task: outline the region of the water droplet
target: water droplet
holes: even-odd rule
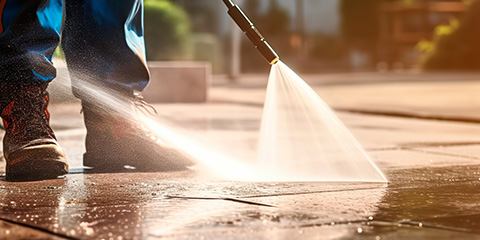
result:
[[[419,227],[423,227],[423,224],[421,223],[418,224]]]
[[[363,231],[363,229],[361,228],[357,228],[357,232],[360,233],[364,232]]]
[[[373,216],[370,216],[369,218],[368,216],[368,220],[372,221],[373,220]]]
[[[128,165],[124,165],[124,168],[128,170],[134,170],[137,169],[133,166]]]

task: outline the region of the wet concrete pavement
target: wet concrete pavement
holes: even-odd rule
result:
[[[155,173],[117,173],[101,174],[81,173],[84,133],[79,103],[62,101],[51,106],[52,125],[69,158],[72,173],[60,179],[32,182],[7,182],[0,178],[0,239],[480,239],[480,125],[473,120],[480,118],[480,97],[477,93],[480,85],[470,79],[462,81],[421,81],[431,76],[417,76],[418,81],[397,79],[390,81],[360,84],[322,83],[321,76],[308,76],[315,90],[332,106],[338,109],[338,115],[358,139],[389,179],[389,184],[363,183],[281,183],[235,182],[205,179],[194,171]],[[191,132],[197,132],[232,153],[253,158],[260,121],[264,91],[261,84],[240,81],[235,84],[216,84],[211,90],[211,101],[206,104],[157,104],[157,108],[164,116]]]

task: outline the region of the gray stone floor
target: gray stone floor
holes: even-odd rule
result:
[[[310,75],[306,77],[316,91],[337,111],[338,115],[358,139],[389,180],[389,184],[363,183],[279,182],[270,183],[211,180],[200,177],[196,171],[149,173],[120,173],[98,174],[82,173],[81,162],[85,132],[78,103],[71,101],[60,101],[51,105],[52,124],[62,145],[66,151],[73,171],[63,178],[45,181],[12,183],[0,179],[0,239],[480,239],[480,94],[479,75],[421,75],[395,76],[382,81],[383,75],[341,74],[337,83],[331,75]],[[234,84],[226,84],[218,80],[210,92],[210,101],[205,104],[155,104],[163,116],[190,132],[201,132],[205,138],[234,153],[249,157],[254,155],[264,95],[264,83],[245,78]],[[374,80],[364,83],[355,82],[357,78]]]

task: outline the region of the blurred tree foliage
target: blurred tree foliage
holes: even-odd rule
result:
[[[476,0],[474,1],[470,0],[470,5],[469,9],[465,14],[460,21],[454,19],[447,25],[441,25],[436,27],[433,40],[429,41],[424,40],[418,43],[417,47],[423,54],[421,61],[422,67],[427,70],[480,70],[480,31],[478,31],[480,24],[480,1]]]
[[[55,58],[61,59],[65,59],[65,57],[62,47],[61,49],[61,45],[59,45],[55,50],[53,56]]]
[[[219,5],[225,11],[222,1],[202,0],[197,0],[193,1],[189,0],[170,0],[184,9],[190,18],[190,28],[192,33],[190,37],[192,51],[191,52],[191,60],[196,61],[200,61],[211,62],[213,73],[220,73],[224,70],[225,64],[224,55],[222,51],[223,47],[223,43],[220,38],[221,34],[219,34],[221,26],[221,20],[215,11]]]
[[[192,32],[209,33],[215,33],[219,27],[219,22],[213,9],[211,5],[208,1],[212,0],[197,0],[193,1],[189,0],[170,0],[175,3],[176,3],[184,9],[187,13],[190,18],[190,21]],[[218,1],[217,4],[223,4]]]
[[[144,5],[145,3],[145,38],[148,60],[188,60],[191,54],[190,29],[189,19],[184,10],[168,0],[145,0]]]

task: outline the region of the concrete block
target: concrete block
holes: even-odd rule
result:
[[[207,102],[208,90],[211,83],[211,64],[208,62],[167,62],[153,61],[148,63],[151,76],[150,82],[146,89],[144,90],[143,95],[148,102],[155,103],[184,103]]]
[[[155,103],[187,103],[206,102],[207,98],[208,89],[211,83],[211,64],[208,62],[148,62],[151,75],[150,83],[144,91],[143,95],[148,102]],[[56,59],[55,64],[57,71],[57,78],[49,86],[50,95],[53,103],[74,102],[78,101],[71,92],[71,87],[70,78],[65,61]]]

